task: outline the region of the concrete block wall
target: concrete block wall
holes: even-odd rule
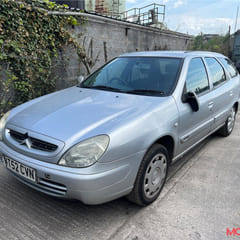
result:
[[[119,55],[127,52],[163,50],[187,50],[192,40],[192,36],[176,32],[143,26],[131,23],[128,23],[108,18],[95,15],[74,12],[65,14],[71,15],[80,20],[83,16],[87,18],[84,26],[80,25],[73,28],[69,28],[69,30],[77,40],[84,48],[88,58],[95,62],[91,69],[91,72],[95,70],[106,62]],[[56,89],[61,89],[72,85],[76,83],[76,80],[79,75],[87,75],[86,69],[80,61],[74,49],[70,47],[65,47],[56,60],[56,64],[53,73],[57,80],[56,85]]]

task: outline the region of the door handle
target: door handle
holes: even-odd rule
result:
[[[208,108],[211,110],[212,110],[214,103],[213,102],[209,102],[208,104]]]

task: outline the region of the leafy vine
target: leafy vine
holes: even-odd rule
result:
[[[71,44],[76,48],[77,52],[81,52],[81,48],[71,35],[67,29],[67,25],[79,25],[78,21],[73,17],[58,15],[50,15],[47,11],[65,11],[66,6],[57,4],[46,0],[23,0],[19,1],[13,0],[0,0],[0,115],[12,107],[39,96],[46,94],[55,90],[55,80],[50,76],[53,66],[53,59],[63,46]]]

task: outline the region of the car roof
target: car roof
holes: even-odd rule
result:
[[[147,51],[143,52],[137,52],[127,53],[120,56],[121,57],[171,57],[180,58],[184,58],[188,56],[200,56],[219,57],[225,57],[225,56],[219,53],[214,52],[200,51]]]

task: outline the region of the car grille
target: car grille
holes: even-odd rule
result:
[[[63,197],[67,192],[67,188],[65,185],[61,184],[51,181],[45,179],[39,178],[37,183],[32,183],[34,182],[29,181],[22,177],[11,171],[10,171],[17,179],[30,187],[45,193],[49,195],[60,197]]]
[[[44,190],[57,195],[62,195],[62,196],[66,194],[67,190],[67,187],[61,184],[51,181],[45,179],[41,179],[41,177],[38,182],[38,186],[44,189]]]
[[[28,136],[28,134],[24,134],[10,129],[9,132],[10,135],[13,139],[21,144],[24,140],[28,138],[30,140],[31,144],[31,148],[36,149],[41,151],[52,152],[57,151],[55,150],[59,147],[57,145],[38,139],[31,137]]]

